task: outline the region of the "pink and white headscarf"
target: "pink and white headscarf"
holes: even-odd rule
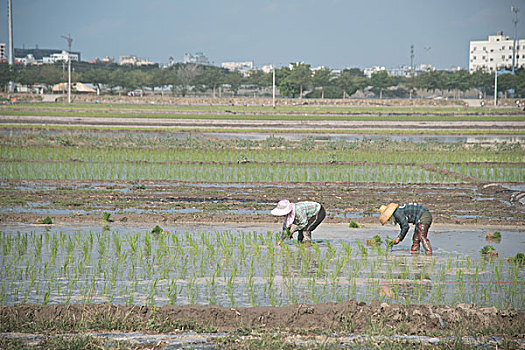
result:
[[[290,203],[291,207],[291,211],[286,215],[284,219],[284,223],[285,227],[290,227],[293,223],[295,216],[295,203]]]

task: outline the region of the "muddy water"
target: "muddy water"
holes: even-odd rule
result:
[[[481,143],[485,144],[507,142],[525,142],[525,137],[517,135],[500,135],[494,136],[472,135],[467,136],[459,135],[393,135],[389,134],[375,135],[371,134],[363,136],[362,134],[344,134],[330,133],[330,135],[309,134],[305,133],[297,134],[289,133],[278,136],[290,141],[300,141],[307,137],[312,138],[316,141],[344,141],[381,140],[402,141],[419,143],[430,142],[459,143]],[[208,133],[204,132],[202,135],[209,138],[224,140],[233,140],[238,139],[256,141],[265,141],[269,136],[263,133],[234,133],[220,132]],[[132,134],[140,137],[151,138],[161,138],[166,137],[180,139],[186,139],[189,133],[181,133],[177,132],[169,133],[161,133],[141,132],[133,131]],[[15,130],[5,129],[0,131],[0,135],[9,136],[31,133],[26,130]],[[115,136],[120,134],[116,132],[95,132],[83,131],[80,133],[92,136],[103,136],[108,137]],[[65,131],[45,130],[37,132],[38,134],[47,135],[62,135]],[[75,135],[75,132],[70,133]]]
[[[500,227],[496,226],[476,226],[468,228],[463,225],[432,225],[429,234],[433,249],[434,256],[474,256],[479,259],[477,255],[483,246],[490,244],[494,245],[500,256],[504,258],[513,256],[520,252],[525,252],[525,228],[519,227],[514,228],[507,226]],[[358,241],[364,244],[366,240],[378,234],[384,241],[387,237],[396,238],[400,227],[388,225],[383,226],[370,224],[358,229],[351,229],[345,224],[321,224],[313,234],[313,239],[323,247],[323,242],[330,241],[332,245],[339,247],[341,242],[347,242],[356,246]],[[144,232],[152,229],[151,225],[126,225],[109,223],[102,223],[98,225],[77,225],[73,226],[59,225],[46,225],[8,224],[0,225],[0,231],[8,233],[42,233],[46,231],[54,231],[69,234],[77,232],[85,233],[90,232],[100,232],[107,229],[108,225],[111,231],[119,232],[124,235],[131,233]],[[219,225],[199,224],[182,224],[174,226],[166,226],[162,225],[165,231],[182,233],[189,232],[220,232],[229,231],[233,233],[246,232],[244,233],[255,232],[265,234],[269,232],[276,232],[280,231],[280,225],[223,224]],[[404,255],[409,252],[413,230],[413,225],[403,241],[391,250],[394,255]],[[503,238],[500,242],[489,242],[485,240],[485,234],[499,231]],[[286,244],[293,245],[295,241],[288,240]]]
[[[1,226],[1,263],[0,300],[2,304],[33,303],[96,303],[173,305],[214,304],[226,306],[281,305],[343,301],[352,298],[363,301],[378,299],[389,302],[454,304],[462,302],[488,306],[525,308],[525,271],[504,260],[525,250],[525,236],[522,228],[492,227],[435,226],[431,228],[430,237],[435,252],[432,257],[410,255],[411,231],[402,243],[388,252],[386,247],[365,247],[365,241],[377,234],[384,241],[388,237],[393,238],[397,233],[396,228],[372,225],[359,229],[351,229],[344,225],[323,224],[313,233],[314,245],[306,249],[292,241],[286,241],[281,248],[275,246],[279,225],[180,225],[162,227],[166,232],[160,235],[151,235],[148,225],[44,226],[18,224]],[[498,258],[490,260],[481,257],[480,248],[489,243],[499,252]],[[500,242],[485,242],[485,234],[499,230],[504,238]]]
[[[285,343],[305,347],[315,347],[338,344],[340,348],[351,348],[363,344],[378,343],[386,341],[403,342],[432,346],[440,344],[453,344],[459,341],[466,345],[488,349],[498,348],[505,345],[506,340],[501,337],[441,337],[406,335],[380,336],[374,336],[363,334],[340,334],[334,333],[327,335],[319,336],[291,334],[281,331],[280,336],[285,336],[283,340]],[[157,348],[158,344],[162,344],[162,349],[168,350],[175,349],[217,349],[214,340],[226,337],[228,333],[201,333],[189,332],[177,333],[149,334],[138,332],[104,332],[102,333],[85,333],[81,335],[94,337],[109,342],[125,341],[135,344]],[[0,337],[19,339],[25,343],[35,345],[47,337],[37,334],[15,333],[0,333]],[[61,334],[54,337],[72,338],[78,334]],[[521,349],[525,346],[525,340],[516,339]],[[242,339],[246,336],[237,336]],[[253,335],[249,337],[254,339]]]

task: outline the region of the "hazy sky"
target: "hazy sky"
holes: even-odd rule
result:
[[[316,66],[323,65],[333,68],[383,66],[389,68],[410,64],[410,45],[414,44],[415,64],[428,63],[442,69],[454,66],[468,67],[468,49],[470,40],[486,40],[487,36],[500,30],[513,38],[513,28],[511,6],[519,7],[518,38],[525,38],[525,0],[274,0],[17,0],[13,0],[14,40],[16,48],[67,48],[67,42],[59,36],[70,33],[73,38],[73,50],[81,52],[83,60],[107,56],[117,59],[121,55],[134,55],[165,64],[172,55],[176,61],[182,61],[184,53],[203,52],[216,66],[225,61],[254,61],[257,66],[274,63],[278,66],[300,61]],[[1,0],[0,41],[7,42],[7,0]]]

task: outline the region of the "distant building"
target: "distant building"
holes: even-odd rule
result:
[[[22,61],[22,59],[26,58],[30,55],[32,58],[38,62],[43,62],[43,57],[50,57],[55,54],[57,54],[59,58],[66,51],[59,49],[40,49],[37,47],[33,49],[28,49],[22,48],[24,49],[16,48],[14,50],[14,55],[15,59]],[[70,53],[72,57],[75,56],[77,61],[81,61],[81,53],[79,52],[73,51]]]
[[[384,67],[375,66],[370,68],[365,68],[363,71],[364,75],[368,78],[370,78],[372,74],[378,72],[382,71],[386,71],[386,68]]]
[[[48,56],[43,57],[42,59],[42,63],[47,64],[52,64],[60,62],[67,62],[69,56],[69,57],[71,61],[79,61],[79,55],[74,53],[70,53],[70,54],[66,51],[62,51],[59,53],[53,53]]]
[[[186,53],[184,55],[183,63],[191,63],[203,65],[210,65],[208,58],[201,52],[198,52],[194,54]]]
[[[275,66],[269,65],[265,65],[263,66],[262,66],[261,70],[266,74],[271,73],[273,71],[274,67]]]
[[[42,64],[42,62],[38,62],[31,53],[26,56],[21,58],[16,58],[16,61],[21,63],[25,65],[31,65]]]
[[[253,61],[248,61],[244,62],[223,62],[221,65],[222,67],[231,71],[238,71],[244,76],[245,76],[251,71],[254,69],[254,65]]]
[[[108,56],[107,56],[103,58],[102,59],[98,58],[93,59],[88,61],[88,63],[93,63],[91,64],[100,63],[115,63],[115,61],[111,58]]]
[[[503,34],[503,32],[499,32],[494,35],[488,36],[488,40],[478,41],[470,41],[469,56],[469,72],[473,72],[479,69],[489,72],[505,67],[512,67],[512,60],[514,40]],[[516,39],[516,48],[515,67],[525,67],[525,39]]]
[[[138,56],[130,55],[132,56],[120,56],[119,59],[119,64],[122,65],[142,66],[153,65],[156,63],[149,61],[136,57]]]
[[[6,48],[6,44],[4,43],[0,43],[0,60],[5,60],[7,59]]]
[[[392,76],[408,77],[417,76],[426,72],[435,70],[435,68],[430,65],[426,64],[422,64],[413,68],[415,69],[413,71],[411,66],[402,66],[394,68],[388,69],[388,74]]]

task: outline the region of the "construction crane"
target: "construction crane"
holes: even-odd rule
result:
[[[61,35],[63,36],[60,37],[66,40],[67,40],[68,44],[68,52],[71,52],[72,47],[72,43],[73,39],[71,37],[69,33],[68,36]]]

